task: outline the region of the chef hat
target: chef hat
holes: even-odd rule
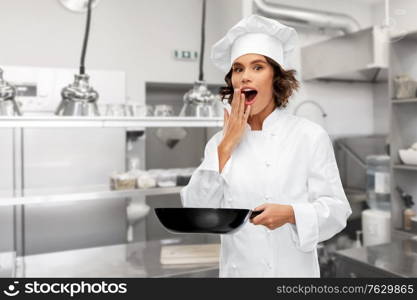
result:
[[[267,56],[275,61],[285,69],[287,69],[293,66],[293,57],[297,44],[298,39],[296,31],[292,28],[272,19],[256,15],[250,15],[240,21],[230,29],[222,39],[212,46],[211,59],[215,66],[225,72],[229,71],[235,59],[245,54],[252,53],[259,54]]]

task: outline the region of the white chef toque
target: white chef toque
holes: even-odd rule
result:
[[[225,72],[229,71],[235,59],[245,54],[253,53],[267,56],[275,61],[285,69],[288,69],[294,66],[294,54],[298,41],[297,33],[293,28],[282,24],[275,20],[256,15],[250,15],[240,21],[230,29],[222,39],[212,46],[211,59],[215,66]]]

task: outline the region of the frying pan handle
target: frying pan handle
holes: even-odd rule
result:
[[[250,217],[250,219],[252,219],[263,212],[263,210],[258,210],[260,211],[252,211]]]

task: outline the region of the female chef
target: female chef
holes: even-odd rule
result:
[[[193,174],[189,184],[181,190],[182,203],[186,207],[240,208],[262,210],[263,212],[245,224],[236,233],[221,235],[220,277],[320,277],[316,247],[318,243],[330,238],[344,228],[351,211],[341,183],[330,138],[322,127],[305,119],[288,114],[284,108],[293,91],[299,86],[294,76],[295,71],[287,69],[296,45],[297,36],[295,30],[274,20],[252,14],[238,23],[227,32],[226,36],[213,46],[211,58],[215,65],[228,74],[225,78],[227,85],[221,92],[232,103],[230,112],[225,110],[224,127],[209,140],[205,148],[204,160]]]

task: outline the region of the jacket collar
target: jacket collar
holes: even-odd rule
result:
[[[273,111],[264,119],[262,127],[262,130],[259,130],[266,132],[272,130],[278,119],[283,116],[286,112],[285,113],[285,109],[277,107],[276,107],[274,111]],[[246,124],[247,130],[251,131],[251,128],[249,124]]]

